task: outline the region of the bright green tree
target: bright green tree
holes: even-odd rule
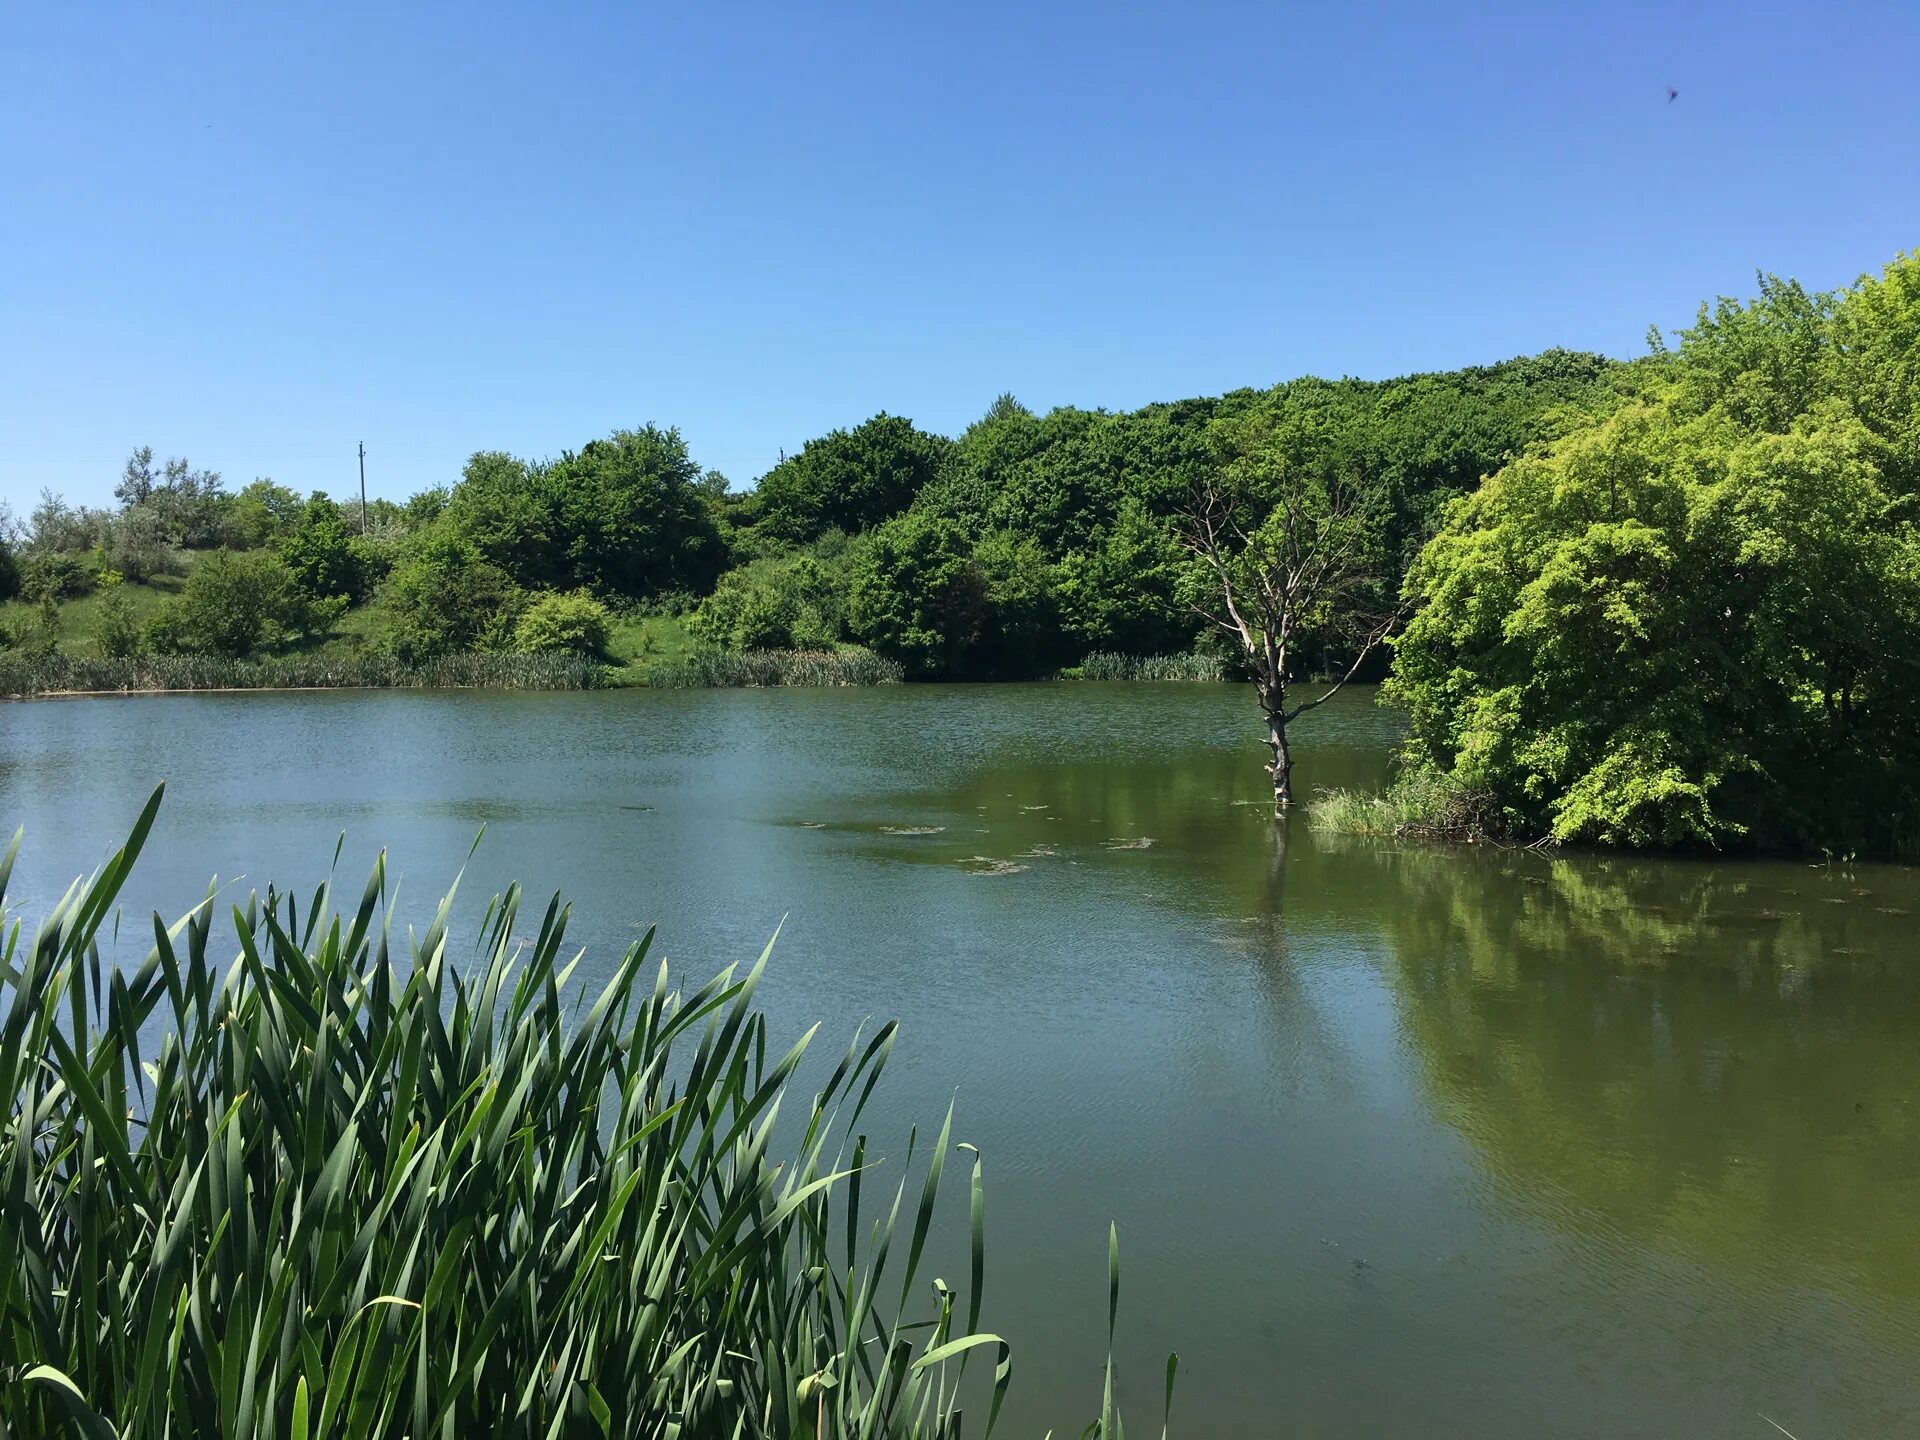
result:
[[[613,620],[606,606],[584,591],[567,592],[547,592],[532,599],[521,614],[514,628],[514,647],[526,653],[569,651],[597,658],[606,655]]]
[[[839,638],[845,605],[843,572],[813,554],[755,561],[725,574],[688,620],[695,637],[723,649],[739,650],[831,647]]]
[[[1684,336],[1668,381],[1647,398],[1512,463],[1457,506],[1407,582],[1423,607],[1399,643],[1391,691],[1410,707],[1414,757],[1494,796],[1520,833],[1620,845],[1722,844],[1891,846],[1920,809],[1920,545],[1911,504],[1898,489],[1900,432],[1882,397],[1835,353],[1832,332],[1860,297],[1815,297],[1772,280],[1750,306],[1722,302]],[[1913,261],[1904,260],[1879,284],[1910,286]],[[1920,337],[1920,311],[1905,307],[1908,354]]]
[[[20,592],[20,575],[17,554],[20,538],[17,525],[10,508],[4,501],[0,501],[0,601],[10,599]]]
[[[1044,673],[1062,664],[1066,657],[1061,635],[1056,571],[1033,538],[1008,531],[991,531],[973,547],[972,561],[984,585],[985,611],[979,645],[979,666],[991,674],[1018,677]]]
[[[297,493],[266,478],[256,478],[231,498],[230,519],[234,542],[240,548],[258,548],[271,542],[286,528],[298,522],[305,505]]]
[[[1064,625],[1078,656],[1099,650],[1135,654],[1155,654],[1184,649],[1191,641],[1197,624],[1178,596],[1178,586],[1188,561],[1168,524],[1152,516],[1141,502],[1130,497],[1121,502],[1117,516],[1083,547],[1071,551],[1059,562],[1057,588]]]
[[[505,571],[520,585],[536,587],[557,585],[566,579],[555,528],[555,502],[547,483],[547,465],[535,465],[500,451],[483,451],[470,456],[459,482],[450,492],[430,490],[412,498],[407,509],[418,525],[437,519],[491,564]]]

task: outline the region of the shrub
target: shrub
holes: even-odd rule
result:
[[[514,631],[515,649],[524,652],[566,651],[596,657],[605,656],[609,640],[612,618],[605,606],[583,590],[569,593],[551,592],[535,597],[521,614]]]
[[[27,552],[20,567],[20,593],[27,600],[38,603],[50,600],[55,602],[86,595],[94,584],[93,573],[82,554],[35,548]]]
[[[0,624],[0,648],[8,651],[13,659],[37,663],[58,658],[58,602],[42,601],[31,614],[10,626]]]
[[[841,636],[840,617],[844,608],[842,574],[811,554],[756,561],[723,575],[714,593],[701,602],[690,618],[689,627],[697,637],[716,647],[738,650],[779,649],[830,649]]]
[[[172,529],[167,516],[156,502],[131,505],[113,520],[105,559],[128,580],[141,582],[170,572],[175,562],[171,546]]]
[[[144,644],[142,629],[131,601],[119,583],[104,586],[97,604],[94,621],[94,635],[102,655],[111,658],[124,658],[137,655]]]
[[[349,526],[339,506],[324,494],[317,492],[309,498],[293,522],[280,531],[274,548],[304,594],[316,599],[345,595],[354,604],[365,598],[371,584],[362,552],[354,543],[360,538]]]
[[[473,543],[456,535],[431,530],[405,553],[382,586],[378,598],[385,647],[403,661],[414,662],[462,650],[508,648],[522,596],[504,570],[484,559]]]
[[[1454,777],[1417,764],[1400,774],[1385,792],[1376,794],[1344,789],[1322,790],[1306,808],[1310,826],[1319,831],[1385,837],[1473,843],[1503,839],[1508,831],[1497,800],[1489,791],[1469,788]]]
[[[344,600],[316,602],[303,594],[285,563],[269,552],[212,551],[195,564],[181,595],[148,632],[156,649],[183,652],[201,652],[235,658],[284,643],[295,636],[323,634],[336,624],[344,607]]]

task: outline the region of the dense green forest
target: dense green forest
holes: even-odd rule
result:
[[[1616,403],[1635,369],[1592,355],[1550,352],[1536,358],[1384,382],[1310,380],[1118,413],[1064,408],[1039,416],[1004,395],[958,438],[939,437],[889,414],[807,441],[744,493],[698,464],[677,432],[647,425],[542,461],[482,450],[451,483],[398,504],[342,502],[257,480],[236,490],[180,459],[159,467],[146,449],[129,460],[112,509],[76,508],[49,494],[9,532],[0,574],[7,642],[19,649],[107,655],[206,653],[233,657],[315,650],[388,655],[412,664],[452,652],[571,649],[625,662],[697,646],[728,651],[866,646],[918,677],[1027,677],[1049,674],[1094,652],[1157,653],[1191,649],[1201,629],[1182,601],[1178,521],[1194,482],[1235,448],[1280,443],[1303,463],[1346,466],[1390,494],[1393,541],[1409,555],[1447,502],[1528,446]]]
[[[1757,298],[1703,305],[1694,324],[1630,363],[1569,350],[1386,381],[1309,379],[1121,412],[1061,408],[1039,415],[1004,394],[957,438],[885,414],[804,442],[744,492],[699,464],[673,428],[623,430],[548,460],[481,450],[447,486],[361,508],[259,479],[231,492],[217,475],[136,452],[108,510],[72,506],[51,495],[0,534],[0,642],[25,655],[316,655],[388,668],[510,652],[610,661],[616,681],[734,675],[779,679],[770,651],[857,658],[849,676],[969,679],[1051,676],[1097,655],[1117,675],[1112,657],[1191,654],[1231,675],[1243,660],[1200,618],[1209,575],[1189,546],[1195,495],[1226,476],[1257,527],[1283,490],[1361,496],[1381,604],[1404,604],[1408,623],[1376,663],[1410,716],[1408,819],[1446,830],[1431,812],[1452,805],[1481,832],[1634,845],[1749,844],[1910,852],[1920,844],[1920,257],[1829,295],[1763,276]],[[1342,616],[1311,614],[1288,663],[1304,673],[1345,663]]]

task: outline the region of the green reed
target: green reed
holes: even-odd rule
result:
[[[838,650],[800,650],[701,651],[679,661],[656,665],[647,672],[647,685],[657,688],[723,688],[793,686],[810,687],[865,686],[899,683],[905,679],[902,665],[863,649]]]
[[[1189,653],[1139,656],[1107,652],[1094,652],[1085,658],[1077,669],[1078,678],[1091,681],[1164,681],[1219,682],[1225,679],[1224,663],[1218,656]]]
[[[1305,808],[1309,824],[1318,831],[1382,837],[1468,843],[1507,840],[1508,830],[1499,806],[1488,792],[1472,789],[1430,768],[1418,766],[1403,770],[1383,792],[1367,792],[1341,788],[1320,790]]]
[[[564,939],[570,912],[556,896],[525,941],[517,888],[487,906],[476,962],[465,969],[448,960],[450,893],[425,933],[394,944],[384,855],[352,910],[336,912],[328,884],[302,906],[274,889],[230,908],[231,951],[215,955],[216,894],[169,927],[153,917],[151,952],[133,969],[103,960],[100,940],[162,799],[156,790],[123,849],[54,906],[29,944],[5,900],[19,835],[0,862],[0,1182],[0,1435],[114,1437],[828,1437],[960,1436],[960,1382],[970,1359],[991,1362],[974,1380],[990,1431],[1011,1375],[1008,1346],[979,1327],[985,1254],[980,1159],[973,1153],[969,1277],[958,1291],[923,1267],[951,1135],[951,1112],[931,1146],[885,1162],[857,1128],[896,1037],[892,1023],[854,1041],[811,1099],[787,1093],[813,1034],[770,1058],[767,1019],[752,1003],[767,957],[682,994],[642,939],[596,995],[579,995]],[[770,1158],[782,1104],[802,1106],[786,1161]],[[1109,1366],[1107,1401],[1094,1433],[1118,1437]]]
[[[462,653],[411,664],[380,656],[327,657],[298,655],[245,661],[201,654],[119,658],[18,654],[0,655],[0,695],[20,697],[51,694],[234,689],[367,688],[500,688],[530,690],[594,689],[606,683],[606,668],[585,657],[557,653]]]

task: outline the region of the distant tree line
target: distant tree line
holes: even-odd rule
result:
[[[101,649],[247,654],[315,643],[352,611],[366,612],[365,642],[404,658],[558,643],[591,650],[621,611],[682,613],[701,642],[724,651],[866,645],[921,678],[1028,677],[1050,673],[1095,652],[1152,654],[1211,644],[1182,581],[1194,568],[1174,526],[1196,484],[1248,450],[1338,470],[1385,497],[1383,543],[1408,552],[1446,502],[1573,416],[1616,404],[1623,366],[1600,356],[1555,352],[1503,364],[1385,382],[1312,380],[1118,413],[1062,408],[1040,416],[1005,395],[959,437],[947,439],[886,413],[806,442],[743,493],[694,461],[678,431],[646,425],[542,461],[482,450],[451,485],[368,506],[367,525],[322,492],[304,498],[264,478],[230,493],[219,475],[139,450],[128,463],[114,509],[76,508],[49,494],[7,537],[0,589],[42,606],[102,591],[97,636]],[[160,585],[178,593],[140,626],[110,593],[119,585]]]

